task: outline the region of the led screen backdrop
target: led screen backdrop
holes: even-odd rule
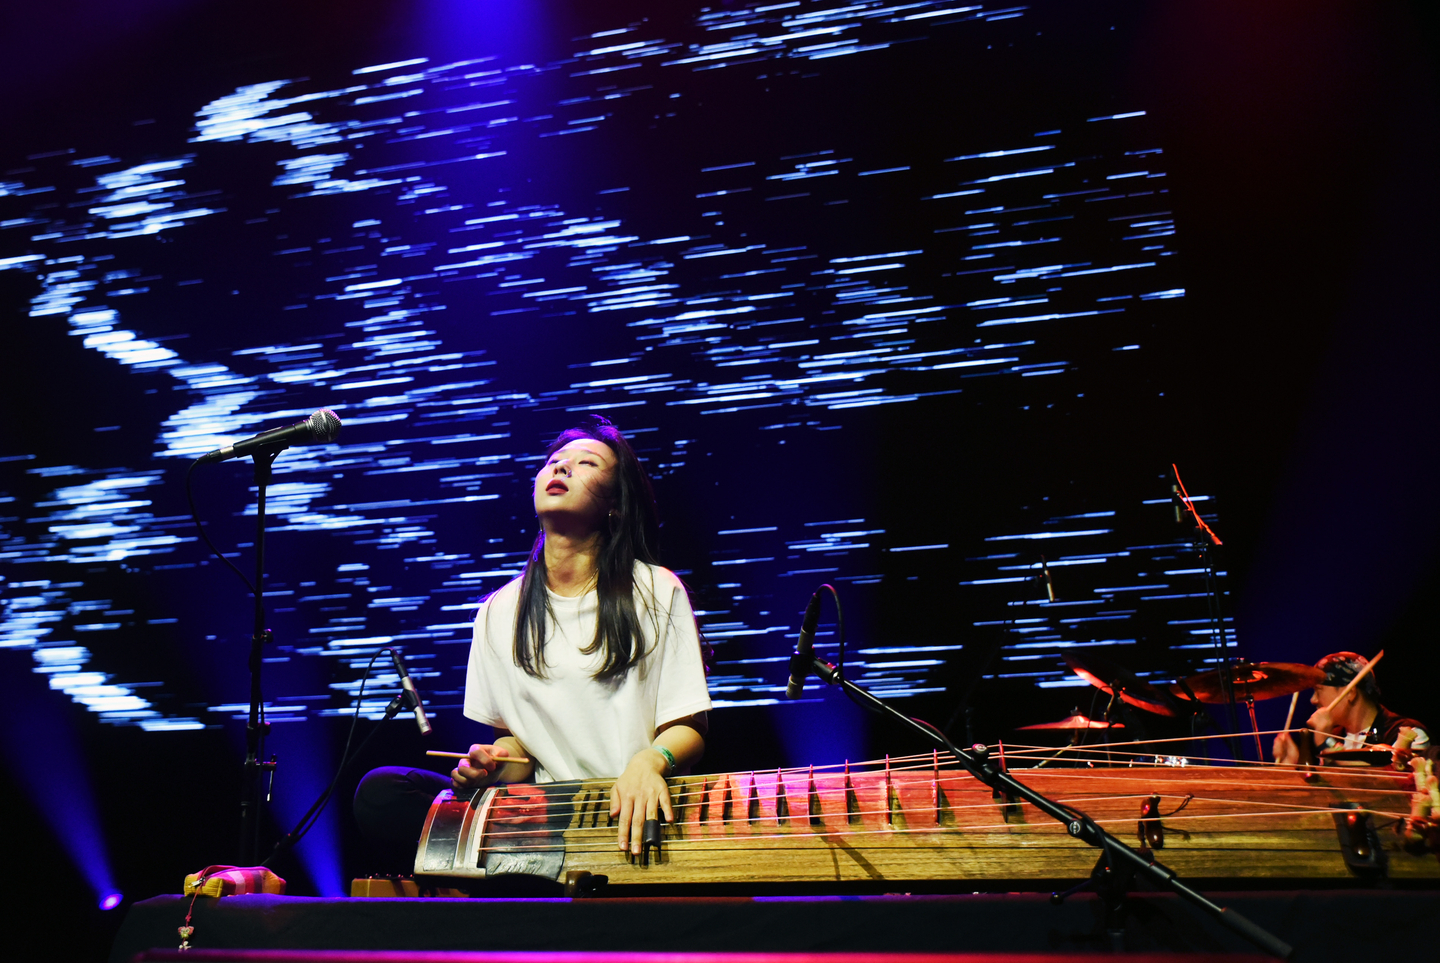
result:
[[[278,643],[267,661],[268,719],[279,722],[345,712],[376,647],[402,644],[436,710],[458,706],[470,615],[478,599],[518,572],[534,534],[527,487],[544,439],[590,412],[605,412],[632,435],[655,477],[666,519],[665,559],[689,580],[718,661],[711,682],[719,706],[775,701],[796,612],[820,580],[843,585],[852,606],[853,676],[892,696],[945,691],[963,647],[1011,632],[998,677],[1049,687],[1074,683],[1058,656],[1074,645],[1138,646],[1145,667],[1186,670],[1213,653],[1202,572],[1171,517],[1166,450],[1126,437],[1120,412],[1165,404],[1147,349],[1180,325],[1185,283],[1163,154],[1141,104],[1059,86],[1020,112],[997,95],[1044,41],[1023,8],[797,3],[702,12],[672,32],[618,17],[554,63],[511,63],[502,55],[361,65],[341,77],[264,78],[195,107],[190,129],[157,132],[138,157],[66,150],[31,158],[5,175],[4,267],[34,276],[29,323],[67,334],[66,350],[105,358],[107,461],[7,451],[4,608],[6,644],[28,646],[53,686],[110,721],[156,732],[220,723],[243,708],[247,618],[241,583],[208,559],[175,495],[185,462],[226,443],[329,406],[345,423],[338,444],[287,451],[275,464],[267,598]],[[243,465],[203,468],[195,483],[215,536],[246,566],[255,497]],[[1076,445],[1115,449],[1105,477],[1066,467]],[[1053,606],[1037,579],[1042,554],[1062,588]],[[382,676],[365,697],[376,710],[390,697]]]

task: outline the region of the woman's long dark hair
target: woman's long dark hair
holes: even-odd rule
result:
[[[597,559],[598,620],[595,639],[583,650],[587,655],[601,649],[605,658],[593,678],[603,682],[618,680],[646,654],[643,650],[640,617],[635,604],[635,561],[656,564],[654,552],[658,537],[658,516],[651,484],[632,447],[617,428],[602,416],[592,416],[588,423],[562,432],[547,448],[546,459],[572,441],[590,438],[606,443],[616,455],[610,492],[612,509],[600,533],[600,547]],[[542,528],[535,541],[521,581],[514,639],[514,662],[528,674],[541,679],[545,674],[544,652],[547,620],[553,617],[547,590],[548,574],[544,554],[545,535]]]

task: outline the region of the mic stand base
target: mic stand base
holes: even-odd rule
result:
[[[842,671],[818,658],[812,657],[814,673],[828,684],[840,686],[850,697],[871,710],[894,719],[952,755],[972,776],[995,791],[1029,802],[1042,812],[1065,825],[1070,835],[1100,849],[1101,856],[1096,869],[1102,868],[1113,882],[1106,884],[1113,890],[1118,886],[1120,901],[1131,880],[1143,873],[1160,887],[1174,892],[1190,904],[1211,915],[1219,923],[1268,953],[1287,960],[1293,952],[1292,947],[1234,911],[1217,905],[1179,880],[1175,873],[1156,861],[1149,850],[1136,851],[1101,828],[1084,813],[1056,802],[1025,785],[992,763],[984,746],[976,745],[968,752],[960,749],[932,725],[905,715],[868,691],[844,678]]]
[[[1100,900],[1102,912],[1100,927],[1109,939],[1111,952],[1124,952],[1125,925],[1129,910],[1127,896],[1133,889],[1138,869],[1131,863],[1117,868],[1111,866],[1106,854],[1102,852],[1088,878],[1065,891],[1052,893],[1049,900],[1052,905],[1059,906],[1069,897],[1083,891],[1093,891]],[[1153,862],[1153,853],[1146,847],[1136,851],[1142,858]]]

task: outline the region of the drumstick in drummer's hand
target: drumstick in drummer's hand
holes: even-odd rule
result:
[[[465,753],[434,750],[427,750],[426,756],[456,759],[469,759],[469,753]],[[509,763],[526,764],[532,761],[528,758],[523,757],[499,756],[492,756],[493,760],[503,763]]]
[[[1297,706],[1298,700],[1299,692],[1298,690],[1292,694],[1292,698],[1284,725],[1282,731],[1289,732]]]
[[[1380,650],[1374,658],[1370,660],[1342,690],[1326,708],[1326,712],[1332,712],[1338,704],[1350,694],[1358,684],[1370,673],[1373,668],[1384,656],[1384,650]]]

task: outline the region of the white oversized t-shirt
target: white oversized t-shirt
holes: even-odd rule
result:
[[[574,598],[548,594],[553,616],[546,619],[545,677],[532,677],[514,663],[514,638],[520,578],[510,582],[483,601],[476,615],[467,674],[463,715],[482,723],[511,730],[536,762],[537,782],[618,776],[636,753],[651,745],[658,725],[711,709],[693,610],[682,582],[668,569],[637,562],[635,569],[635,601],[646,655],[621,678],[604,683],[593,678],[603,659],[603,651],[581,652],[595,640],[598,606],[597,592]]]

